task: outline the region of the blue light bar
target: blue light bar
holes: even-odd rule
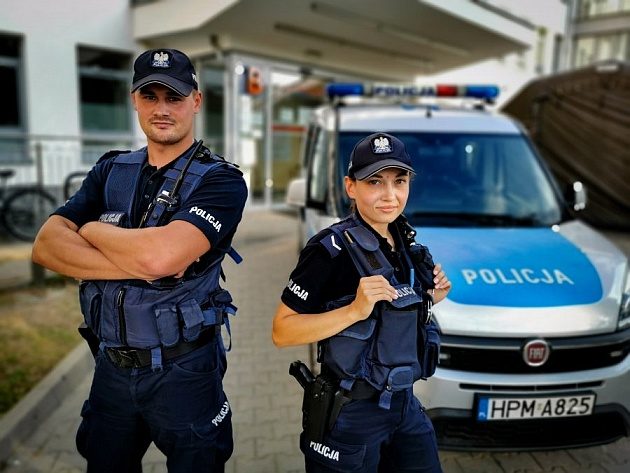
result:
[[[379,97],[436,97],[473,98],[485,100],[492,103],[499,95],[499,87],[495,85],[451,85],[447,84],[429,85],[424,85],[376,84],[372,86],[366,85],[362,83],[332,83],[327,86],[327,93],[330,98],[350,96]]]
[[[499,94],[499,88],[494,85],[465,85],[466,91],[466,97],[471,97],[489,100],[493,100],[497,98]]]
[[[361,83],[332,83],[327,85],[327,94],[329,98],[337,97],[352,96],[362,96],[366,95],[364,92],[364,85]]]

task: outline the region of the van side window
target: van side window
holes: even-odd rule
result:
[[[327,149],[327,135],[319,127],[314,130],[312,135],[314,142],[310,148],[312,151],[309,161],[308,174],[308,206],[325,209],[327,191],[328,177],[328,162],[326,153]]]

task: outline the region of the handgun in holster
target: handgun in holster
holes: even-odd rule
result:
[[[91,352],[95,358],[99,350],[100,345],[100,341],[96,334],[92,330],[84,321],[78,328],[78,331],[82,338],[87,342]]]
[[[333,426],[344,404],[350,401],[343,394],[337,383],[327,379],[321,375],[315,377],[306,365],[298,360],[290,364],[289,373],[296,378],[304,390],[304,394],[302,407],[303,417],[302,423],[304,432],[307,438],[315,442],[321,442],[326,434]]]

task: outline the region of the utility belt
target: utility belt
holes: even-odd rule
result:
[[[356,379],[350,390],[341,388],[346,397],[351,400],[368,400],[377,399],[380,395],[380,391],[373,386],[365,379]],[[339,388],[342,380],[325,364],[321,364],[321,376],[325,378],[330,383]]]
[[[149,367],[153,364],[154,351],[150,349],[140,349],[129,347],[105,347],[104,351],[110,361],[119,368],[125,369]],[[205,329],[201,332],[198,338],[193,341],[187,342],[182,342],[172,347],[160,348],[162,362],[168,361],[191,352],[206,345],[215,339],[217,335],[221,333],[221,325],[216,326]]]
[[[377,389],[364,380],[356,380],[350,390],[344,390],[345,396],[352,400],[377,400],[380,396],[381,392]]]

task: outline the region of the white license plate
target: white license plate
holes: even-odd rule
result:
[[[477,420],[483,422],[488,421],[569,417],[591,415],[595,402],[595,394],[585,394],[562,396],[536,397],[501,397],[479,396],[477,406]]]

